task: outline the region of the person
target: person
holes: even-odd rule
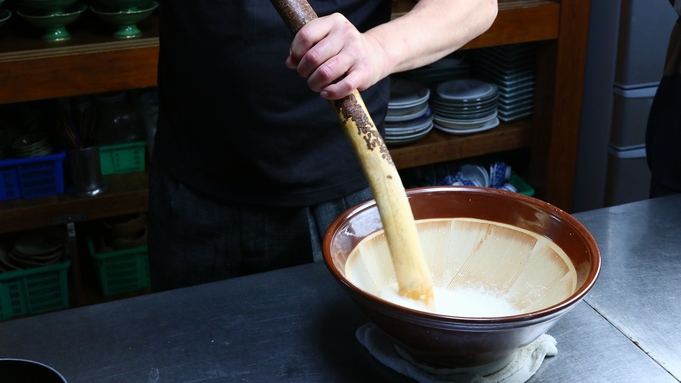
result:
[[[671,34],[665,62],[663,75],[651,105],[646,130],[646,156],[651,175],[650,197],[652,198],[681,193],[681,52],[681,19],[677,19]],[[672,6],[680,16],[681,14],[681,0],[669,0]]]
[[[268,0],[194,1],[164,0],[159,8],[158,123],[150,169],[148,250],[153,291],[162,291],[321,260],[321,242],[327,226],[346,209],[372,197],[361,167],[327,101],[339,99],[358,89],[380,133],[389,100],[389,75],[428,64],[452,52],[488,29],[497,15],[497,0],[420,0],[406,15],[391,20],[391,0],[313,0],[310,4],[320,18],[310,21],[294,37]]]

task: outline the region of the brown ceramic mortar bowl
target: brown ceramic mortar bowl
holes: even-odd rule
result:
[[[0,382],[7,383],[66,383],[66,379],[58,372],[51,367],[39,362],[24,359],[6,358],[0,358]]]
[[[407,195],[417,222],[454,218],[475,219],[495,222],[519,232],[529,233],[564,252],[559,266],[571,268],[572,286],[568,292],[548,300],[545,306],[536,303],[522,314],[499,317],[460,317],[436,314],[407,308],[382,299],[358,286],[346,270],[346,264],[356,263],[350,255],[356,247],[361,248],[367,241],[362,240],[383,229],[374,199],[348,209],[331,224],[326,233],[323,244],[324,260],[329,270],[369,320],[391,338],[395,345],[415,361],[436,368],[484,368],[492,366],[502,367],[511,360],[519,348],[529,344],[552,327],[558,320],[582,300],[595,283],[600,270],[600,252],[594,239],[584,226],[569,214],[543,201],[516,193],[496,189],[448,186],[438,186],[407,190]],[[509,264],[509,254],[505,254],[506,259],[488,259],[485,264],[494,283],[511,285],[514,281],[500,280],[506,278],[518,278],[518,274],[524,274],[527,280],[523,284],[531,285],[538,274],[544,274],[546,267],[540,262],[538,267],[526,267],[515,273],[493,270],[495,265]],[[438,274],[447,262],[428,262],[431,274]],[[552,286],[533,286],[530,291],[550,290]],[[450,275],[459,272],[449,270]],[[536,281],[547,281],[546,277]],[[536,282],[550,284],[554,282]]]

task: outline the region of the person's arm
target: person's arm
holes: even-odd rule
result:
[[[320,93],[322,97],[332,99],[343,98],[355,89],[364,90],[390,74],[416,68],[433,62],[456,50],[488,29],[497,16],[497,0],[421,0],[405,15],[378,26],[362,34],[342,15],[334,14],[311,21],[297,33],[291,47],[291,54],[286,62],[287,66],[298,71],[300,75],[306,78],[311,89]],[[332,83],[344,75],[340,81]]]

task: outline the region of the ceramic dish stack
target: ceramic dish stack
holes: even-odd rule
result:
[[[42,131],[36,131],[26,135],[16,138],[12,143],[12,152],[15,157],[23,158],[44,156],[52,153],[53,149],[48,139],[47,134]]]
[[[393,146],[408,144],[421,138],[427,134],[433,128],[433,110],[428,103],[431,91],[425,85],[411,80],[399,78],[391,78],[391,89],[388,110],[385,120],[385,131],[384,140],[386,145]]]
[[[144,212],[139,214],[135,214],[110,218],[101,221],[101,246],[98,252],[102,253],[129,249],[147,245],[147,217]]]
[[[143,0],[98,0],[89,8],[102,20],[114,27],[113,37],[121,39],[136,38],[142,36],[142,31],[138,28],[137,23],[141,22],[149,17],[159,5],[157,1]]]
[[[0,248],[0,271],[8,271],[28,269],[38,267],[54,264],[60,262],[63,258],[66,247],[66,232],[59,227],[50,227],[29,231],[24,233],[18,237],[14,244],[10,249]]]
[[[480,49],[476,51],[474,62],[476,72],[484,78],[495,83],[499,88],[498,116],[501,121],[508,122],[528,116],[532,114],[534,102],[535,71],[536,61],[536,46],[531,43],[524,43]]]
[[[85,4],[76,0],[20,0],[24,4],[17,12],[17,14],[36,27],[43,30],[42,39],[48,41],[63,41],[71,38],[70,34],[65,27],[76,21],[83,13],[88,8]]]
[[[470,77],[471,70],[471,66],[463,54],[451,55],[443,58],[428,65],[408,71],[404,73],[405,77],[411,80],[433,87],[440,83],[451,80]]]
[[[485,131],[500,125],[497,116],[497,103],[499,96],[499,89],[495,84],[477,79],[460,79],[445,82],[437,86],[431,99],[431,103],[435,109],[434,127],[447,133],[454,134],[467,134]]]

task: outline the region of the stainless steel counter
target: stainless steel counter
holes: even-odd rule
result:
[[[356,341],[354,333],[366,320],[333,279],[324,264],[318,263],[205,285],[0,323],[0,357],[25,358],[42,362],[60,371],[70,383],[105,382],[410,382],[378,362]],[[678,382],[681,369],[681,269],[681,195],[588,212],[575,215],[594,233],[603,253],[603,270],[598,282],[588,297],[548,332],[558,340],[558,355],[546,360],[531,382]]]
[[[602,253],[602,271],[597,283],[585,300],[592,307],[678,380],[681,380],[681,199],[677,196],[664,199],[626,205],[575,215],[587,227],[597,240]]]

